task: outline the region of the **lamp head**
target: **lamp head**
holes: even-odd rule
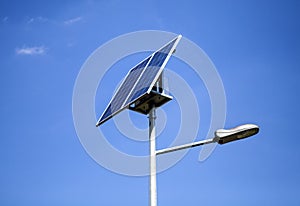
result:
[[[225,144],[234,141],[246,138],[254,135],[258,133],[259,132],[259,128],[257,125],[251,124],[246,124],[230,129],[219,129],[215,131],[215,136],[214,141],[219,143],[220,144]]]

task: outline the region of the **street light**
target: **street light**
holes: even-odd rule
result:
[[[149,130],[150,176],[150,206],[157,206],[156,175],[156,156],[162,154],[198,146],[211,143],[216,143],[223,144],[248,137],[258,133],[259,127],[255,125],[251,124],[242,125],[232,129],[220,129],[215,132],[215,137],[213,138],[191,143],[164,149],[156,151],[156,130],[155,126],[156,112],[156,108],[161,106],[171,100],[172,100],[172,96],[166,95],[163,82],[163,70],[169,59],[175,51],[177,45],[182,37],[180,34],[177,37],[161,48],[152,54],[130,70],[120,86],[96,124],[96,126],[99,126],[117,114],[126,109],[129,109],[149,116]]]
[[[256,125],[252,124],[244,124],[231,129],[219,129],[215,131],[215,137],[210,139],[203,140],[195,142],[182,145],[176,146],[169,148],[163,149],[156,151],[156,155],[158,155],[176,151],[184,149],[186,149],[211,143],[216,143],[223,144],[242,139],[252,136],[258,133],[260,128]]]

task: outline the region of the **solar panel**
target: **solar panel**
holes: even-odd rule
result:
[[[182,36],[180,35],[148,57],[129,71],[124,80],[111,100],[109,104],[102,115],[97,122],[96,126],[100,125],[118,113],[127,108],[137,100],[142,97],[146,94],[149,94],[154,85],[157,81],[170,57],[175,50],[178,43]]]

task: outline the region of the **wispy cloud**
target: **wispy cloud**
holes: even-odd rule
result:
[[[2,22],[5,23],[8,21],[8,17],[6,15],[3,19],[2,17]]]
[[[47,49],[43,46],[38,46],[40,47],[29,47],[17,48],[16,50],[16,54],[21,55],[40,55],[45,54],[45,53]]]
[[[70,25],[78,22],[82,20],[82,17],[80,16],[75,18],[74,18],[64,21],[65,26],[66,25]]]
[[[29,18],[26,23],[29,24],[35,23],[36,22],[40,23],[44,23],[49,21],[47,18],[39,16],[40,17]]]

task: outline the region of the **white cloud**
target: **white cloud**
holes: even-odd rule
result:
[[[16,54],[21,55],[40,55],[45,54],[46,50],[47,49],[43,46],[39,46],[41,47],[29,47],[17,48],[16,50]]]
[[[64,21],[65,26],[66,25],[70,25],[73,24],[82,20],[82,17],[80,16],[78,17]]]

